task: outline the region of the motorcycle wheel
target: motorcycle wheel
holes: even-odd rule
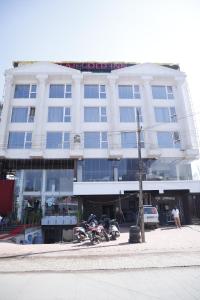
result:
[[[101,242],[100,238],[96,236],[91,239],[91,244],[94,245],[95,245]]]
[[[107,242],[108,241],[110,240],[108,235],[105,231],[104,233],[104,236]]]
[[[116,240],[117,239],[116,234],[115,232],[112,232],[111,236],[112,240]]]

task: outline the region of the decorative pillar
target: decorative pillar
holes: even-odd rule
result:
[[[118,97],[116,91],[116,81],[118,77],[113,75],[109,75],[111,76],[108,76],[109,88],[109,92],[108,96],[109,106],[108,104],[109,110],[109,130],[108,134],[109,138],[109,145],[110,157],[117,158],[119,158],[121,155],[120,133],[119,126],[119,109],[118,100],[117,102]]]
[[[184,150],[193,148],[192,147],[192,141],[193,131],[195,127],[194,126],[191,119],[192,113],[191,106],[190,108],[188,104],[186,108],[186,106],[185,95],[183,94],[184,86],[185,81],[184,78],[177,78],[179,77],[175,78],[177,87],[176,90],[176,96],[177,104],[178,104],[176,108],[177,110],[177,114],[178,122],[180,125],[181,130],[180,133],[181,145]],[[189,99],[187,99],[188,103],[189,105]],[[192,129],[190,125],[190,123],[192,125]]]
[[[1,123],[0,142],[0,155],[4,156],[4,151],[7,147],[8,126],[8,125],[10,121],[11,110],[12,108],[11,101],[13,98],[13,75],[5,72],[5,85],[4,87],[5,91],[3,104],[3,108],[1,116]]]
[[[73,144],[71,148],[74,149],[79,150],[81,147],[83,137],[82,134],[81,130],[82,112],[82,108],[83,106],[81,102],[82,101],[81,92],[81,84],[82,76],[80,75],[74,75],[72,76],[73,84],[73,91],[72,110],[72,123],[73,127],[72,131],[74,134],[72,138],[71,139]]]
[[[36,78],[39,84],[38,83],[37,90],[36,104],[35,115],[35,125],[34,130],[32,134],[32,143],[33,155],[30,156],[42,156],[43,148],[44,150],[45,140],[45,132],[44,123],[45,119],[44,117],[46,101],[46,82],[48,78],[48,75],[44,74],[40,74],[36,76]]]
[[[143,83],[143,96],[144,104],[142,108],[143,114],[144,123],[143,130],[144,128],[145,147],[147,150],[148,156],[152,156],[154,157],[158,155],[159,155],[159,151],[157,149],[157,145],[156,130],[154,129],[155,123],[154,112],[154,108],[152,94],[151,86],[150,82],[153,78],[149,76],[144,76],[142,77]]]

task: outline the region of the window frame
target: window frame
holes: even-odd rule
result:
[[[127,99],[125,100],[133,99],[138,100],[136,99],[141,99],[140,88],[141,87],[137,84],[119,84],[118,87],[118,97],[120,100]],[[130,96],[123,95],[122,90],[121,91],[119,90],[124,88],[131,88],[131,91]]]
[[[48,111],[47,122],[50,123],[70,123],[71,121],[71,107],[67,106],[50,106],[48,107]],[[56,120],[57,121],[51,120],[50,121],[51,117],[50,110],[54,110],[52,109],[61,109],[62,111],[62,117],[60,121]],[[69,114],[68,115],[67,110],[69,110]]]
[[[158,131],[157,134],[157,139],[158,147],[162,149],[179,149],[181,148],[181,144],[180,133],[177,131]],[[169,140],[172,146],[173,147],[166,146],[166,147],[161,145],[160,143],[159,145],[159,134],[161,134],[164,133],[164,134],[166,133],[170,135],[168,136],[172,139],[170,140]],[[176,134],[178,137],[178,139],[175,138]],[[166,141],[166,136],[165,139]]]
[[[136,131],[122,131],[121,134],[121,148],[124,149],[137,149],[138,147],[138,136]],[[133,144],[134,146],[125,147],[125,145],[123,145],[123,135],[125,135],[126,134],[134,134],[135,136],[135,143]],[[140,140],[141,148],[145,148],[144,133],[145,132],[141,131]]]
[[[84,88],[83,86],[84,92],[84,99],[106,99],[106,85],[104,84],[84,84]],[[96,96],[94,97],[87,94],[89,92],[87,91],[86,90],[87,87],[97,87],[96,94]]]
[[[66,131],[47,131],[46,134],[46,148],[47,150],[62,149],[70,149],[70,132]],[[56,135],[56,134],[60,135],[60,143],[57,144],[57,147],[55,147],[55,143],[53,146],[53,142],[51,147],[48,147],[48,135],[51,135],[49,134]],[[67,148],[66,146],[67,144]]]
[[[121,106],[119,107],[120,123],[133,123],[137,122],[137,110],[139,110],[139,118],[140,122],[143,122],[142,112],[142,108],[141,107],[125,106]],[[124,108],[124,110],[128,109],[133,110],[133,120],[131,121],[127,120],[126,122],[126,120],[122,120],[122,115],[121,113]]]
[[[85,106],[84,109],[84,122],[89,123],[96,122],[94,123],[103,122],[101,123],[107,122],[107,115],[106,106],[97,106],[99,107],[92,106],[94,107],[90,106]],[[94,109],[98,110],[98,116],[96,120],[92,120],[88,118],[87,114],[88,112],[86,111],[90,109]],[[88,115],[92,115],[94,116],[94,114],[92,114],[92,112]]]
[[[108,135],[107,131],[85,131],[84,134],[84,149],[107,149],[108,147]],[[94,139],[94,135],[96,134],[98,138],[95,142],[98,146],[94,146],[92,145],[88,146],[86,145],[87,143],[89,144],[87,140],[86,142],[86,138],[90,135],[92,135],[88,138],[93,141]],[[93,138],[92,136],[93,134]]]
[[[151,85],[152,99],[155,100],[174,100],[174,90],[172,85]],[[162,88],[164,89],[165,97],[159,97],[155,94],[159,91],[154,91],[153,89],[156,88]]]
[[[158,123],[177,123],[177,117],[176,110],[175,106],[171,106],[169,107],[154,107],[154,111],[155,121]],[[167,116],[168,120],[167,121],[163,120],[157,120],[159,119],[159,115],[156,114],[156,110],[158,110],[158,109],[162,110],[162,109],[167,111]],[[158,115],[158,119],[157,117]]]
[[[13,98],[16,99],[33,99],[37,98],[37,84],[33,83],[22,84],[16,83],[15,85],[14,94]],[[25,86],[23,87],[28,86],[28,90],[25,92],[27,92],[27,96],[20,96],[16,95],[17,93],[16,88],[22,86],[20,87]]]
[[[35,118],[35,107],[33,106],[28,107],[24,106],[24,107],[13,106],[12,109],[11,118],[10,122],[13,123],[33,123]],[[13,114],[14,110],[15,110],[19,109],[17,110],[21,109],[25,109],[27,110],[26,115],[25,121],[13,121],[14,117]],[[31,113],[34,111],[34,114]]]
[[[8,135],[8,138],[7,149],[31,149],[32,145],[32,132],[30,131],[10,131]],[[16,147],[16,145],[15,145],[11,147],[9,140],[10,141],[11,134],[17,134],[15,135],[23,134],[23,140],[22,144],[24,145]],[[18,137],[14,137],[18,139],[16,140],[19,140],[19,135]]]
[[[54,83],[50,83],[49,86],[49,91],[48,98],[51,99],[71,99],[72,97],[72,85],[69,83],[60,83],[56,84]],[[51,91],[51,87],[54,87],[54,89],[56,85],[58,88],[58,86],[63,87],[62,96],[58,96],[58,95],[51,96],[51,93],[53,93],[53,91]],[[54,92],[55,94],[55,91]]]

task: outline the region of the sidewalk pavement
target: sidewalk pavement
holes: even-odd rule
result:
[[[110,270],[120,270],[150,268],[179,267],[200,266],[200,226],[196,225],[192,225],[177,229],[173,227],[160,228],[155,230],[145,232],[146,242],[139,244],[132,244],[128,243],[129,233],[127,228],[122,228],[122,232],[120,238],[115,241],[104,242],[94,246],[90,245],[89,240],[81,244],[77,243],[48,244],[34,245],[19,245],[0,242],[0,268],[1,272],[19,272],[48,271],[64,272],[77,271]]]

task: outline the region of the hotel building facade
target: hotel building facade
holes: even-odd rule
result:
[[[5,72],[5,87],[0,126],[0,175],[2,180],[13,176],[14,185],[12,209],[20,222],[31,222],[31,218],[37,218],[44,228],[59,227],[76,224],[78,219],[85,218],[91,213],[95,213],[99,218],[103,213],[115,218],[117,211],[121,210],[124,222],[135,222],[138,208],[138,173],[137,112],[139,116],[140,124],[142,130],[141,135],[143,178],[143,199],[145,204],[152,204],[158,207],[161,223],[165,224],[171,221],[169,211],[175,204],[179,205],[183,223],[190,223],[194,211],[193,203],[198,200],[200,189],[200,182],[192,178],[191,162],[199,157],[198,144],[185,75],[180,69],[178,65],[145,63],[144,64],[122,63],[26,62],[14,62],[13,67]]]

